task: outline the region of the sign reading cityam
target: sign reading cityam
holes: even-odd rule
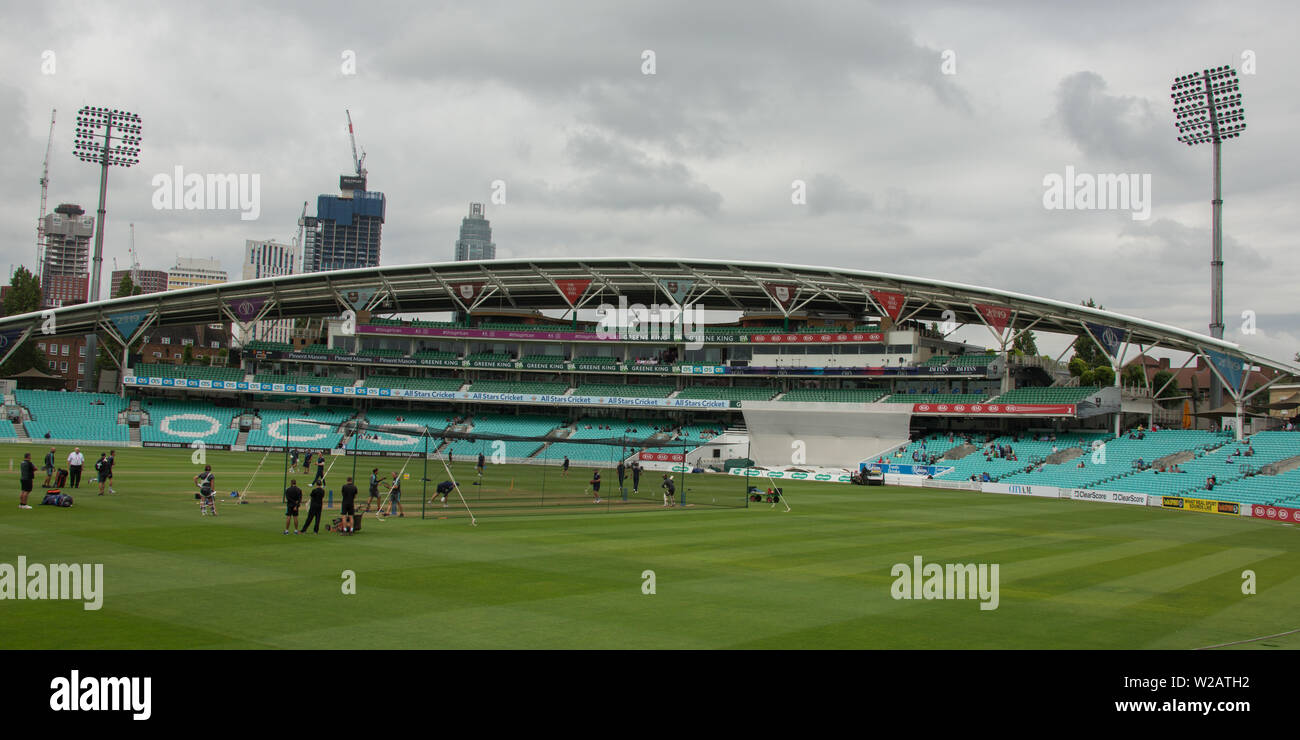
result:
[[[987,482],[980,485],[981,492],[1017,495],[1023,495],[1050,498],[1058,498],[1060,491],[1058,487],[1015,483],[1008,484]]]
[[[963,404],[919,403],[913,405],[913,414],[953,414],[1019,416],[1075,416],[1077,407],[1073,404]]]
[[[1236,502],[1228,502],[1195,498],[1163,496],[1161,502],[1162,507],[1192,511],[1237,516],[1241,515],[1241,505]]]
[[[1259,504],[1250,506],[1249,513],[1252,517],[1266,519],[1283,522],[1300,523],[1300,509],[1294,508]]]

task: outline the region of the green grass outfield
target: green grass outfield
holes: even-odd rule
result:
[[[548,470],[548,491],[576,488],[576,501],[540,516],[480,516],[477,528],[462,517],[419,520],[418,482],[406,483],[407,518],[366,523],[358,536],[281,535],[280,459],[272,455],[253,487],[259,501],[238,507],[221,498],[219,518],[199,517],[189,450],[119,449],[115,496],[97,497],[86,481],[70,510],[39,506],[41,475],[31,511],[17,510],[17,472],[1,472],[6,490],[0,512],[0,562],[103,563],[105,584],[103,609],[89,612],[73,601],[0,601],[0,648],[299,648],[1198,648],[1300,629],[1300,529],[1275,522],[1136,507],[923,489],[786,482],[791,513],[781,507],[664,509],[646,504],[581,511],[581,490],[590,469],[578,466],[567,482]],[[998,563],[1001,601],[997,610],[981,611],[977,600],[893,600],[891,568],[920,554],[927,563]],[[262,454],[211,452],[220,492],[243,487]],[[739,495],[739,478],[692,475],[688,500]],[[525,466],[489,466],[488,487],[513,479],[518,490],[538,483],[539,470]],[[44,446],[0,444],[0,472],[28,450],[39,463]],[[1300,648],[1300,634],[1240,645],[1252,649]],[[1242,595],[1242,570],[1257,574],[1257,594]],[[341,573],[355,571],[357,594],[343,595]],[[655,571],[656,594],[641,593],[644,570]],[[359,464],[396,468],[393,459],[362,458]],[[469,480],[470,465],[457,464],[457,475]],[[88,467],[99,451],[86,449]]]

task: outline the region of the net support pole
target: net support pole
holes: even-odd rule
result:
[[[690,474],[690,468],[687,462],[687,448],[683,445],[682,452],[683,456],[682,465],[682,482],[681,491],[679,499],[682,507],[685,507],[687,503],[686,495],[688,487],[688,482]]]
[[[289,445],[291,437],[291,429],[292,415],[290,414],[286,419],[285,434],[284,457],[284,470],[282,492],[282,504],[284,501],[285,492],[288,486],[289,452]]]
[[[428,429],[424,426],[422,435],[424,449],[423,458],[422,489],[421,496],[422,505],[421,510],[421,519],[424,520],[427,504],[428,462]]]
[[[352,478],[355,486],[356,478],[356,469],[358,454],[358,442],[359,436],[358,429],[354,424],[353,435],[354,439],[353,450]]]

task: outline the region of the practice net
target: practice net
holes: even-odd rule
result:
[[[323,483],[336,507],[346,478],[351,476],[358,488],[357,509],[366,507],[372,474],[379,480],[378,495],[387,515],[437,519],[564,512],[606,513],[676,509],[747,508],[752,480],[690,466],[688,456],[701,442],[671,439],[667,433],[622,422],[566,430],[567,436],[556,435],[553,426],[533,434],[434,426],[400,417],[390,423],[288,419],[280,430],[281,444],[248,448],[282,460],[264,467],[281,472],[286,488],[291,477],[307,493],[323,468]],[[400,480],[400,506],[389,506],[385,498],[394,480]],[[312,454],[311,465],[305,465],[306,454]],[[322,449],[322,440],[333,445]]]

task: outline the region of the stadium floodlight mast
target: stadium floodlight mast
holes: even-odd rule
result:
[[[1223,305],[1222,214],[1221,175],[1221,144],[1223,140],[1238,137],[1246,127],[1236,69],[1226,65],[1175,78],[1171,91],[1179,141],[1191,146],[1204,143],[1213,143],[1212,255],[1211,266],[1211,314],[1210,333],[1213,338],[1222,339],[1224,334]],[[1213,407],[1218,408],[1222,402],[1222,386],[1212,372],[1211,398]]]
[[[141,143],[141,118],[137,115],[123,110],[84,106],[77,113],[74,153],[81,161],[101,166],[97,220],[89,301],[94,302],[99,300],[103,256],[102,252],[106,211],[106,192],[109,166],[129,167],[138,163]],[[96,334],[92,332],[87,336],[86,381],[88,390],[94,393],[96,376]]]

